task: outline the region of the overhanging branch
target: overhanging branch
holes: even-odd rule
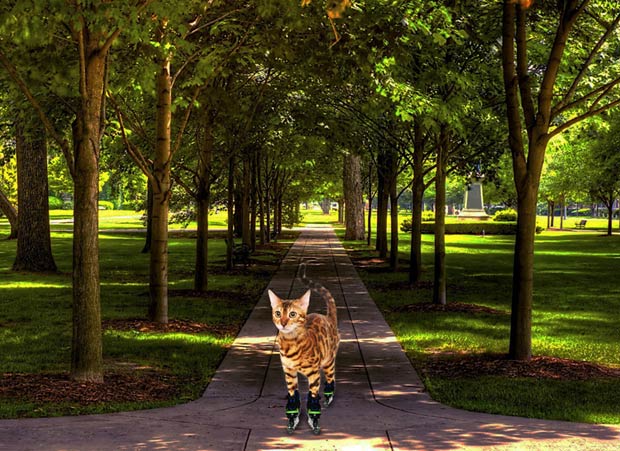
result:
[[[7,71],[12,79],[17,85],[34,109],[44,126],[46,130],[59,146],[67,162],[70,174],[73,178],[75,174],[74,159],[69,142],[61,136],[55,128],[40,104],[34,96],[28,86],[18,73],[17,69],[11,62],[0,47],[0,61]]]

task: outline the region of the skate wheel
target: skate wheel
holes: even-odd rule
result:
[[[293,418],[290,418],[288,422],[287,429],[288,434],[292,434],[295,430],[297,426],[299,423],[299,417],[297,416]]]
[[[314,419],[310,418],[308,419],[308,423],[314,435],[319,435],[320,433],[320,428],[318,419]]]

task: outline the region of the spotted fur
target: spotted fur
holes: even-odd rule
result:
[[[313,397],[318,397],[322,370],[328,383],[333,383],[335,379],[335,363],[339,340],[337,325],[336,305],[331,293],[321,285],[314,283],[312,288],[320,294],[325,299],[327,306],[327,315],[307,312],[312,289],[299,298],[290,300],[283,300],[269,289],[269,296],[272,308],[272,319],[279,331],[277,338],[282,365],[289,395],[293,396],[294,392],[298,389],[298,372],[307,377],[309,386],[309,390]]]

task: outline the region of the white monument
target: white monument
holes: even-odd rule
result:
[[[466,187],[464,201],[464,207],[457,217],[460,219],[468,219],[487,220],[490,216],[485,212],[484,208],[482,180],[484,179],[484,175],[480,171],[480,166],[476,165],[475,171],[470,174],[470,181]]]

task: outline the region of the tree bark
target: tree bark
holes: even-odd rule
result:
[[[163,324],[168,323],[168,225],[169,203],[171,193],[170,170],[171,146],[171,130],[172,78],[170,72],[170,58],[163,58],[156,78],[157,100],[156,127],[157,139],[155,147],[155,158],[153,164],[153,177],[155,181],[153,188],[153,199],[152,234],[149,271],[150,277],[149,290],[150,296],[149,317],[152,321]]]
[[[228,167],[227,204],[227,236],[226,245],[226,268],[229,272],[233,267],[233,257],[234,221],[234,155],[230,154]]]
[[[437,148],[436,188],[435,207],[434,246],[434,272],[433,295],[433,304],[445,305],[447,301],[447,297],[446,288],[447,284],[446,277],[446,267],[445,258],[446,254],[445,245],[445,217],[446,195],[446,170],[447,148],[447,135],[443,126]]]
[[[422,269],[422,211],[423,197],[425,188],[424,177],[424,151],[421,126],[415,120],[414,125],[414,129],[413,170],[412,193],[412,222],[410,254],[409,281],[410,285],[414,285],[421,279]]]
[[[320,203],[320,206],[323,213],[324,214],[326,215],[330,213],[331,206],[330,205],[331,203],[329,198],[323,198]]]
[[[251,192],[250,194],[251,184],[251,177],[249,156],[245,155],[243,156],[242,171],[243,169],[242,179],[241,213],[242,216],[241,221],[241,231],[242,243],[250,247],[251,247],[250,226],[250,218],[251,214],[250,210]]]
[[[386,258],[388,253],[387,232],[387,223],[390,182],[391,152],[383,152],[379,155],[377,168],[378,182],[378,190],[377,197],[378,201],[377,208],[376,243],[376,248],[379,252],[380,258]]]
[[[256,223],[257,221],[259,196],[258,191],[257,167],[258,161],[258,152],[254,151],[252,158],[252,164],[250,165],[251,177],[251,195],[250,200],[251,204],[250,223],[250,242],[252,251],[256,251]]]
[[[518,211],[513,270],[512,307],[509,354],[511,358],[518,360],[531,360],[531,326],[533,295],[534,238],[535,236],[537,185],[529,184],[520,190],[518,194]]]
[[[396,181],[396,170],[393,171],[394,176],[390,182],[390,215],[391,219],[390,228],[390,252],[389,259],[390,269],[395,273],[398,269],[398,251],[399,235],[398,212],[398,201]],[[392,165],[396,166],[396,161],[394,160]]]
[[[361,167],[361,156],[354,154],[350,154],[345,157],[343,176],[344,194],[345,198],[344,202],[345,206],[345,240],[362,240],[365,238],[364,223],[364,206]]]
[[[340,197],[337,199],[338,205],[338,223],[340,224],[344,224],[345,222],[345,213],[347,206],[344,197]]]
[[[259,222],[259,242],[262,246],[266,243],[266,236],[265,213],[265,196],[263,188],[263,182],[261,178],[261,160],[257,155],[256,163],[257,185],[258,210]]]
[[[372,190],[372,165],[369,165],[368,184],[368,190],[367,197],[368,205],[367,228],[367,245],[369,246],[371,245],[372,231],[372,203],[373,199]]]
[[[13,267],[13,271],[42,272],[55,272],[57,268],[52,253],[50,231],[48,194],[47,163],[47,145],[45,133],[42,125],[38,124],[33,127],[27,127],[23,120],[17,120],[15,128],[17,167],[18,192],[17,231],[17,252]]]
[[[141,253],[150,253],[151,248],[152,232],[153,203],[153,187],[150,178],[147,182],[147,190],[146,215],[146,232],[145,243]]]
[[[0,210],[7,218],[9,222],[10,226],[10,231],[9,236],[6,238],[10,240],[17,238],[18,216],[17,210],[2,190],[0,190]]]
[[[210,198],[211,174],[211,169],[213,150],[213,134],[211,117],[207,112],[207,116],[202,125],[203,133],[201,137],[198,157],[196,202],[197,204],[197,230],[196,253],[194,285],[194,290],[198,292],[206,292],[208,287],[208,240],[209,220]]]
[[[564,216],[565,201],[565,197],[566,196],[562,195],[560,197],[560,230],[563,230]]]
[[[605,201],[608,211],[607,232],[607,236],[612,236],[613,222],[613,206],[615,198],[614,199],[614,194],[612,191],[608,196],[606,203]]]
[[[101,136],[103,131],[104,91],[106,64],[106,56],[99,46],[99,35],[80,31],[83,42],[84,58],[81,62],[81,103],[74,130],[74,228],[73,251],[73,330],[71,376],[75,380],[102,383],[103,379],[102,334],[101,328],[98,223],[98,174]]]

